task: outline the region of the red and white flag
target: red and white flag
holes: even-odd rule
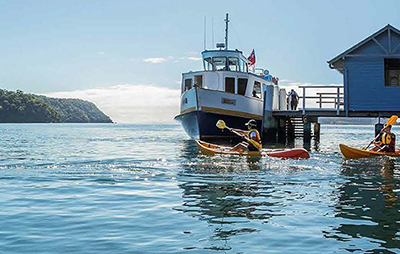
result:
[[[256,61],[255,53],[254,49],[253,49],[249,57],[248,56],[249,63],[250,61],[250,66],[254,65]]]

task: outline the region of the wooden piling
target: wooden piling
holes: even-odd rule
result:
[[[284,118],[278,118],[278,120],[277,141],[278,143],[285,144],[286,142],[286,119]]]
[[[381,123],[377,123],[376,125],[375,123],[375,136],[377,136],[383,128],[384,126],[385,125]]]
[[[289,119],[291,118],[287,119],[287,127],[286,125],[287,131],[287,142],[290,143],[294,143],[295,139],[295,126],[291,119]]]
[[[304,132],[303,137],[303,143],[306,144],[310,144],[311,142],[311,122],[305,121],[303,124],[303,128]]]
[[[277,120],[276,118],[272,116],[272,112],[265,111],[263,117],[265,118],[263,126],[263,143],[276,143],[277,139],[277,124],[278,126]]]
[[[314,140],[318,142],[320,141],[320,123],[316,122],[315,124],[314,122]]]

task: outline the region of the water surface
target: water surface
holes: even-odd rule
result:
[[[179,125],[67,124],[0,124],[0,253],[322,253],[400,253],[400,170],[399,159],[379,158],[352,161],[342,159],[337,144],[344,143],[360,147],[368,143],[373,135],[373,126],[336,126],[322,125],[321,142],[317,150],[312,150],[310,160],[282,160],[270,158],[254,159],[224,156],[209,157],[200,155],[193,142],[187,138]]]

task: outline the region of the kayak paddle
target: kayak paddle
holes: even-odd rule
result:
[[[227,126],[226,127],[226,123],[222,120],[218,120],[216,124],[216,126],[220,129],[225,129],[225,128],[229,130],[231,132],[245,139],[247,140],[245,141],[249,141],[247,137],[243,135],[238,132]]]

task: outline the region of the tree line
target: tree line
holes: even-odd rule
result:
[[[100,110],[99,110],[95,104],[84,100],[76,99],[65,99],[53,98],[25,93],[18,89],[17,92],[0,89],[0,123],[112,123],[112,120]]]

